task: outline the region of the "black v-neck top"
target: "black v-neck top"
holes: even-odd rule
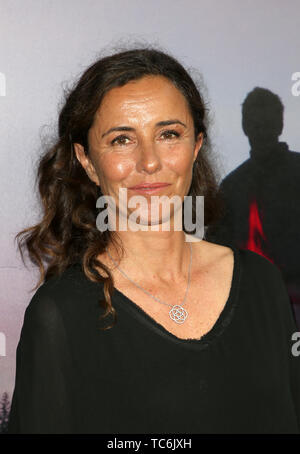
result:
[[[300,433],[300,355],[300,342],[291,337],[297,329],[286,288],[280,270],[265,258],[253,252],[232,247],[234,254],[234,266],[230,293],[225,306],[211,330],[200,339],[180,339],[168,331],[116,288],[112,300],[117,313],[117,323],[113,328],[102,331],[98,319],[103,312],[98,299],[103,297],[102,285],[89,281],[84,274],[80,263],[70,266],[62,275],[50,278],[36,291],[25,311],[24,320],[16,355],[16,378],[9,422],[9,433],[133,434],[270,433]]]
[[[206,346],[220,335],[228,324],[229,324],[234,312],[238,299],[235,297],[238,290],[238,284],[240,277],[240,259],[238,249],[234,247],[232,247],[234,254],[234,265],[231,285],[228,299],[220,315],[210,331],[199,339],[181,339],[174,335],[157,322],[142,309],[119,290],[115,289],[116,295],[116,303],[119,304],[121,303],[121,307],[143,324],[146,325],[146,329],[150,329],[167,340],[169,342],[177,344],[184,348],[199,350],[206,348]],[[188,310],[189,309],[186,303],[182,306]]]

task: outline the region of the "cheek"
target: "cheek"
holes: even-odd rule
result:
[[[128,159],[124,157],[120,158],[120,156],[116,155],[106,155],[100,158],[98,163],[99,175],[103,178],[108,181],[114,182],[118,182],[124,180],[130,173],[132,169],[132,160]]]
[[[193,163],[192,154],[191,150],[182,148],[177,148],[169,151],[165,156],[165,162],[167,167],[174,172],[179,176],[184,176],[191,171]]]

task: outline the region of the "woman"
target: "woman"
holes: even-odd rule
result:
[[[205,196],[204,213],[206,227],[212,226],[222,211],[215,176],[209,161],[206,110],[200,93],[191,77],[176,59],[156,49],[141,48],[118,53],[101,59],[87,69],[68,96],[60,114],[58,141],[41,160],[38,175],[44,217],[39,224],[20,233],[27,235],[25,244],[31,258],[41,269],[40,286],[27,307],[17,352],[16,379],[9,425],[9,433],[299,433],[300,399],[300,360],[291,353],[291,335],[297,330],[280,271],[266,259],[252,252],[215,244],[204,239],[196,241],[183,229],[177,231],[174,227],[179,211],[173,207],[165,219],[161,210],[152,219],[153,195],[172,197],[192,196],[195,215],[195,196]],[[115,230],[98,229],[96,202],[102,194],[115,200],[117,226]],[[140,225],[157,227],[152,230],[120,229],[121,216],[132,228],[130,199],[137,195],[144,196],[146,204],[139,214]],[[120,188],[127,191],[128,204],[120,204]],[[162,229],[169,220],[170,229]]]

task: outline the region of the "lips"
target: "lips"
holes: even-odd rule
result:
[[[145,183],[128,188],[128,189],[133,191],[136,193],[145,195],[149,195],[153,194],[158,193],[165,187],[171,185],[168,183],[163,183],[160,182],[156,183]]]
[[[167,186],[170,184],[168,183],[145,183],[138,185],[128,188],[131,189],[154,189]]]

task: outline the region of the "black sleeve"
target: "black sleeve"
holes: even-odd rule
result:
[[[276,266],[277,281],[273,281],[276,286],[278,299],[281,303],[280,306],[282,317],[284,333],[287,343],[289,370],[292,400],[294,405],[294,407],[298,422],[299,431],[300,433],[300,333],[298,330],[294,314],[292,308],[292,304],[288,294],[287,288],[280,270]]]
[[[25,312],[23,324],[16,354],[16,369],[15,384],[9,420],[8,433],[20,434],[55,433],[72,433],[71,413],[71,402],[69,385],[71,374],[71,358],[64,326],[62,318],[57,306],[51,298],[38,290],[32,299]]]

